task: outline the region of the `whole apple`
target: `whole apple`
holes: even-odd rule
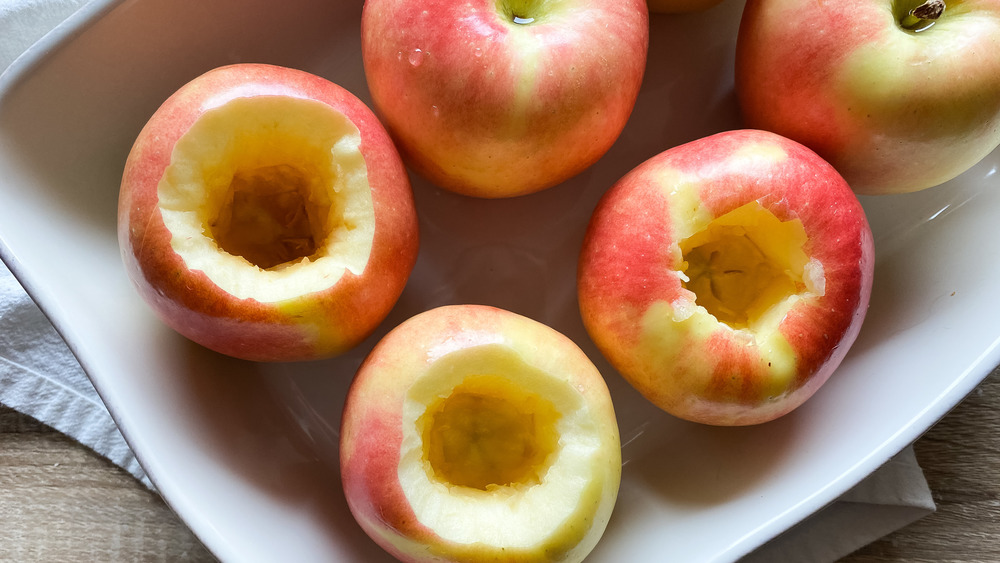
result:
[[[388,333],[373,349],[357,373],[346,399],[341,428],[341,469],[343,486],[350,510],[367,535],[394,556],[406,562],[472,561],[582,561],[602,536],[617,498],[621,474],[621,449],[616,417],[605,381],[588,357],[569,339],[549,326],[505,310],[479,305],[453,305],[432,309],[409,319]]]
[[[195,342],[226,355],[258,361],[301,360],[328,357],[347,350],[372,333],[397,301],[417,257],[418,227],[409,179],[393,143],[373,113],[354,95],[327,80],[299,70],[261,64],[240,64],[213,69],[181,87],[156,110],[138,135],[125,164],[119,197],[118,234],[124,265],[140,295],[167,325]]]
[[[688,420],[715,425],[747,425],[765,422],[786,414],[811,397],[839,365],[856,338],[867,310],[873,277],[873,239],[866,216],[854,193],[834,168],[804,146],[769,132],[744,130],[716,134],[660,153],[629,172],[604,195],[594,212],[585,237],[578,269],[578,300],[585,327],[604,356],[646,398],[669,413]]]
[[[645,69],[648,41],[648,13],[644,0],[565,0],[561,2],[473,0],[458,3],[451,0],[366,0],[362,17],[362,56],[374,106],[411,167],[438,186],[467,195],[488,198],[510,197],[543,190],[578,174],[603,156],[620,134],[633,109]]]
[[[941,184],[971,168],[1000,144],[1000,0],[931,0],[921,6],[920,0],[841,0],[819,4],[793,0],[749,0],[745,8],[737,42],[736,89],[747,127],[771,130],[809,146],[836,167],[858,194],[886,194],[917,191]]]

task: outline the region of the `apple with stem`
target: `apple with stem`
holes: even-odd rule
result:
[[[748,0],[743,14],[737,43],[736,88],[745,126],[773,131],[805,144],[836,167],[858,194],[889,194],[921,190],[945,183],[972,167],[1000,144],[1000,0],[840,0],[818,4],[788,0]]]
[[[362,59],[374,106],[411,168],[438,186],[467,195],[488,198],[519,196],[551,187],[583,171],[604,155],[621,133],[635,104],[645,67],[648,44],[648,12],[644,0],[471,0],[463,3],[450,0],[366,0],[362,16]]]
[[[351,512],[364,531],[388,552],[404,562],[473,561],[581,561],[601,538],[617,498],[621,472],[621,448],[615,413],[605,381],[591,361],[570,339],[546,325],[505,310],[479,305],[450,305],[417,314],[391,331],[376,345],[360,367],[347,396],[342,419],[340,452],[343,489]]]
[[[854,193],[835,169],[803,145],[765,131],[742,130],[720,133],[664,151],[631,170],[602,197],[588,225],[578,267],[578,299],[584,325],[596,345],[622,376],[655,405],[680,418],[711,425],[748,425],[769,421],[790,412],[814,394],[841,362],[857,336],[867,310],[873,277],[873,239],[866,216]]]
[[[120,188],[118,234],[123,261],[138,293],[166,324],[193,341],[221,353],[250,360],[285,361],[321,358],[345,352],[373,332],[397,301],[415,262],[418,245],[418,225],[408,175],[390,138],[370,109],[350,92],[323,78],[295,69],[261,64],[239,64],[213,69],[182,86],[157,109],[139,133],[126,161]]]

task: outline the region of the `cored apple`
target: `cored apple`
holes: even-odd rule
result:
[[[917,191],[939,185],[962,174],[1000,145],[1000,0],[868,0],[840,0],[816,4],[792,0],[749,0],[743,13],[736,53],[736,88],[746,127],[770,130],[805,144],[837,168],[858,194],[887,194]]]
[[[578,269],[578,302],[586,329],[607,359],[639,392],[662,409],[684,419],[714,425],[748,425],[769,421],[790,412],[812,396],[842,361],[857,336],[868,308],[873,276],[873,239],[865,213],[849,186],[833,167],[802,145],[769,132],[744,130],[720,133],[664,151],[630,171],[605,194],[595,210],[585,236]]]
[[[362,56],[374,106],[412,168],[438,186],[467,195],[490,198],[517,196],[543,190],[574,176],[596,162],[616,141],[633,109],[645,69],[648,41],[648,13],[644,0],[568,0],[557,2],[537,0],[472,0],[464,2],[449,0],[366,0],[362,17]]]
[[[596,367],[570,339],[548,326],[505,310],[479,305],[451,305],[418,314],[392,330],[375,346],[356,374],[344,407],[341,434],[341,466],[343,486],[350,510],[362,528],[377,543],[401,561],[581,561],[601,538],[615,503],[620,482],[621,456],[618,428],[608,388]]]
[[[126,270],[141,296],[166,324],[191,340],[223,354],[258,361],[299,360],[329,357],[355,346],[378,326],[398,299],[416,259],[418,244],[417,218],[408,176],[390,137],[367,106],[349,92],[328,80],[299,70],[260,64],[240,64],[213,69],[181,87],[156,110],[138,135],[125,164],[118,208],[118,236]]]

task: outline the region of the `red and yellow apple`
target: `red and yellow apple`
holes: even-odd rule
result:
[[[769,421],[790,412],[814,394],[841,362],[857,336],[867,310],[873,276],[873,239],[866,216],[854,193],[835,169],[806,147],[770,132],[743,130],[720,133],[667,150],[637,166],[616,183],[599,201],[587,230],[578,268],[578,300],[584,324],[593,341],[622,376],[655,405],[683,419],[714,425],[748,425]]]
[[[648,13],[644,0],[563,0],[555,3],[539,0],[471,0],[463,3],[450,0],[366,0],[362,17],[362,52],[365,71],[374,106],[410,167],[439,186],[466,195],[488,198],[510,197],[543,190],[578,174],[603,156],[620,134],[635,104],[645,67],[648,43]]]
[[[941,184],[971,168],[1000,144],[1000,0],[936,0],[920,5],[921,0],[842,0],[814,3],[791,0],[748,0],[743,14],[737,43],[736,88],[746,127],[770,130],[807,145],[836,167],[858,194],[886,194],[917,191]]]
[[[258,361],[299,360],[329,357],[351,348],[374,331],[397,301],[417,257],[418,227],[412,193],[406,171],[390,137],[367,106],[343,88],[317,76],[294,69],[260,64],[240,64],[213,69],[181,87],[156,110],[138,135],[125,164],[119,197],[118,234],[125,267],[139,294],[167,325],[195,342],[226,355]]]
[[[621,451],[616,417],[605,380],[589,359],[570,339],[548,326],[505,310],[479,305],[451,305],[417,314],[388,333],[374,348],[361,366],[349,390],[342,418],[340,454],[343,488],[352,514],[367,534],[387,551],[402,561],[582,561],[602,536],[616,500],[621,476]]]

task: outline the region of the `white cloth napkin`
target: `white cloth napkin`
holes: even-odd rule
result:
[[[152,486],[81,367],[53,327],[27,295],[4,264],[0,263],[0,403],[26,414],[77,440],[126,470],[148,487]]]
[[[741,563],[768,563],[777,562],[820,563],[833,562],[880,538],[933,512],[936,507],[922,471],[910,445],[868,477],[828,506],[744,558]]]
[[[0,262],[0,403],[31,416],[89,447],[132,474],[148,487],[152,485],[122,437],[89,380],[64,342],[4,265]],[[792,561],[803,563],[826,563],[835,561],[861,547],[932,512],[935,508],[928,486],[911,448],[907,448],[875,473],[829,506],[745,558],[745,563]],[[5,69],[24,50],[89,0],[0,0],[0,70]]]

